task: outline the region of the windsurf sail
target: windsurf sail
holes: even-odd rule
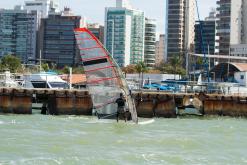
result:
[[[135,105],[134,101],[131,96],[127,83],[119,67],[110,54],[104,47],[101,43],[88,29],[84,28],[79,28],[74,30],[77,43],[78,47],[79,47],[82,64],[83,64],[87,79],[87,86],[91,95],[95,109],[99,111],[103,109],[104,107],[115,104],[115,100],[120,97],[120,93],[123,93],[126,98],[126,106],[131,114],[132,121],[136,123],[138,122],[137,114]],[[118,110],[113,106],[109,106],[113,109]]]

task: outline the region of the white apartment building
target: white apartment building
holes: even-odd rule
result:
[[[192,46],[194,43],[194,36],[195,14],[195,0],[166,0],[166,35],[165,44],[166,42],[165,51],[165,61],[166,61],[174,55],[178,54],[182,54],[185,55],[185,53],[191,50]]]
[[[156,35],[156,29],[157,25],[156,24],[156,20],[154,19],[145,18],[145,40],[144,57],[144,62],[146,65],[146,66],[151,68],[155,66],[155,53]]]

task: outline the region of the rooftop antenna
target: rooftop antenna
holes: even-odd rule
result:
[[[197,14],[200,27],[201,40],[202,46],[201,44],[202,48],[202,49],[204,57],[203,56],[204,60],[203,58],[204,64],[204,71],[206,71],[207,75],[206,75],[208,83],[210,81],[209,78],[209,70],[207,62],[206,53],[204,42],[203,29],[202,23],[200,19],[200,17],[198,5],[198,1],[196,0],[195,0],[196,2]]]

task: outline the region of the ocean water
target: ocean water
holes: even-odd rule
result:
[[[30,115],[2,115],[0,118],[0,165],[194,165],[232,165],[247,164],[247,120],[239,118],[208,117],[194,118],[160,119],[148,120],[150,119],[140,119],[141,123],[137,125],[123,122],[117,123],[113,120],[99,120],[93,117],[57,116]]]

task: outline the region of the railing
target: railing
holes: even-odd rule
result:
[[[247,96],[247,87],[237,83],[217,82],[203,82],[199,83],[194,81],[177,81],[169,80],[165,81],[155,80],[143,80],[143,84],[141,79],[133,78],[131,79],[127,79],[127,81],[131,90],[135,91],[152,92],[157,92],[178,93],[194,93],[192,94],[203,92],[209,94],[218,94],[240,96]],[[170,89],[166,90],[162,89],[157,86],[157,88],[153,87],[150,86],[153,84],[159,84],[161,88],[163,86],[171,87]],[[148,84],[149,81],[149,86]]]

